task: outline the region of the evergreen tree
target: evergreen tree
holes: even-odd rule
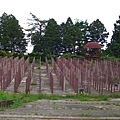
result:
[[[107,43],[106,37],[107,39],[109,34],[104,26],[104,25],[98,18],[97,20],[92,22],[89,27],[89,33],[90,31],[89,37],[90,41],[95,42],[97,42],[103,46],[104,46],[104,43]]]
[[[58,56],[59,54],[60,51],[61,53],[61,40],[60,31],[60,27],[54,19],[50,19],[49,18],[48,23],[46,27],[44,39],[46,47],[45,46],[45,51],[47,51],[49,53],[53,53]]]
[[[120,57],[120,15],[119,17],[119,21],[118,19],[114,25],[114,29],[113,34],[111,39],[111,43],[110,43],[106,46],[108,47],[107,50],[107,54],[110,56]]]
[[[78,52],[76,53],[81,52],[80,49],[76,49],[76,47],[77,47],[81,48],[82,34],[82,29],[80,27],[80,23],[78,22],[77,24],[77,21],[74,25],[73,23],[70,17],[69,17],[66,22],[67,23],[62,23],[61,26],[62,43],[64,46],[66,51],[64,52],[68,52],[76,54],[74,53]]]
[[[0,45],[1,45],[0,49],[2,50],[14,52],[25,52],[26,50],[27,43],[25,37],[24,39],[25,35],[22,29],[22,28],[19,24],[18,20],[11,14],[12,15],[8,15],[5,13],[4,12],[1,18],[0,16]]]
[[[71,26],[73,26],[73,23],[71,18],[69,17],[68,16],[66,23],[66,27],[69,28]]]
[[[60,25],[61,30],[60,31],[60,37],[62,42],[61,44],[61,48],[62,50],[60,51],[65,52],[66,52],[66,46],[64,42],[64,39],[63,39],[66,33],[66,25],[63,21]]]
[[[43,38],[45,34],[45,30],[47,23],[47,21],[45,20],[41,20],[31,13],[30,14],[32,15],[32,19],[28,19],[29,23],[28,21],[28,26],[31,28],[25,30],[29,33],[28,34],[27,36],[31,43],[34,47],[33,51],[36,52],[43,52],[43,50],[45,46],[44,42],[44,38]]]
[[[64,47],[65,52],[73,52],[74,47],[73,49],[75,42],[75,38],[74,40],[75,34],[75,27],[70,17],[69,16],[66,22],[67,23],[63,23],[59,26],[61,26],[61,32],[62,44]]]
[[[77,52],[78,54],[83,55],[84,54],[84,50],[83,46],[87,43],[89,42],[89,37],[88,39],[89,31],[89,26],[87,21],[79,21],[77,18],[77,22],[76,20],[75,25],[79,30],[78,32],[81,34],[79,35],[77,40],[75,41],[77,41],[76,44],[78,47],[79,48]]]
[[[82,32],[81,31],[77,26],[73,25],[74,26],[70,26],[67,31],[64,37],[64,41],[66,42],[67,48],[68,48],[70,52],[75,54],[75,47],[81,45],[78,43],[80,43],[82,36]]]

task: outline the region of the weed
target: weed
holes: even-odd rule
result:
[[[38,115],[38,113],[36,112],[33,114]]]
[[[90,115],[86,114],[80,114],[79,117],[88,117]]]
[[[10,94],[6,92],[0,91],[0,100],[6,100],[14,98],[15,98],[19,95],[14,94]]]
[[[40,66],[37,68],[40,69]]]
[[[6,109],[6,107],[0,107],[0,111],[5,111]]]
[[[106,102],[106,105],[111,105],[111,103],[110,102]]]
[[[21,101],[21,100],[22,99],[18,98],[14,100],[14,103],[9,107],[13,108],[16,108],[22,104]]]
[[[53,105],[53,109],[58,109],[57,103],[55,102],[53,102],[54,106]]]
[[[37,84],[34,80],[33,82],[32,80],[31,85],[37,85]]]
[[[108,104],[112,104],[109,100],[109,98],[113,98],[111,97],[116,98],[120,96],[116,94],[102,95],[92,95],[82,94],[74,95],[68,94],[63,96],[61,95],[51,94],[53,95],[49,94],[20,94],[22,93],[16,94],[11,94],[6,92],[0,91],[0,100],[4,100],[13,99],[14,102],[13,103],[10,107],[13,108],[15,108],[23,104],[24,103],[36,101],[36,100],[41,99],[57,100],[64,99],[72,98],[73,99],[77,99],[81,101],[108,101],[104,104],[110,105]],[[120,106],[120,104],[115,104],[116,106]],[[54,105],[56,105],[56,102],[54,102]],[[21,98],[22,96],[22,100]],[[57,107],[56,108],[57,110]]]
[[[54,106],[56,103],[57,102],[53,102]]]

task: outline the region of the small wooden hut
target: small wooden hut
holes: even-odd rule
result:
[[[96,42],[91,42],[87,43],[84,47],[85,51],[85,59],[91,60],[92,59],[100,59],[101,55],[101,50],[102,46]]]

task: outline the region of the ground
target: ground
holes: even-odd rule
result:
[[[119,103],[120,105],[120,99],[111,99],[110,102],[106,101],[82,101],[73,99],[55,100],[50,100],[40,99],[40,100],[22,105],[15,109],[8,109],[4,111],[0,111],[0,120],[39,120],[43,119],[48,120],[46,119],[53,120],[67,120],[72,119],[72,120],[76,119],[81,120],[81,119],[88,120],[94,119],[95,120],[104,119],[104,120],[108,119],[115,120],[113,119],[120,120],[120,108]],[[51,70],[54,76],[54,94],[66,95],[67,94],[75,94],[73,90],[67,81],[66,80],[66,84],[65,91],[62,91],[56,76],[55,76],[54,72],[51,67]],[[38,94],[40,92],[39,85],[39,67],[36,63],[35,68],[33,75],[33,78],[31,82],[32,83],[36,83],[33,85],[31,83],[30,91],[30,93],[34,94]],[[49,84],[49,80],[47,75],[46,68],[45,66],[41,66],[41,74],[42,86],[41,93],[51,94]],[[25,82],[27,74],[27,71],[19,87],[17,92],[20,93],[25,92]],[[13,82],[11,82],[11,83],[7,89],[6,90],[6,91],[11,92],[13,92]],[[28,70],[29,71],[30,67]]]

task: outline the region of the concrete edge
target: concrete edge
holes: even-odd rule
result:
[[[120,117],[66,117],[52,116],[45,116],[31,115],[0,115],[0,118],[7,118],[5,119],[10,118],[19,118],[17,119],[22,118],[28,119],[26,118],[40,119],[75,119],[73,120],[78,119],[94,120],[98,119],[103,120],[107,120],[105,119],[110,120],[114,120],[112,119],[116,120],[120,120]]]

